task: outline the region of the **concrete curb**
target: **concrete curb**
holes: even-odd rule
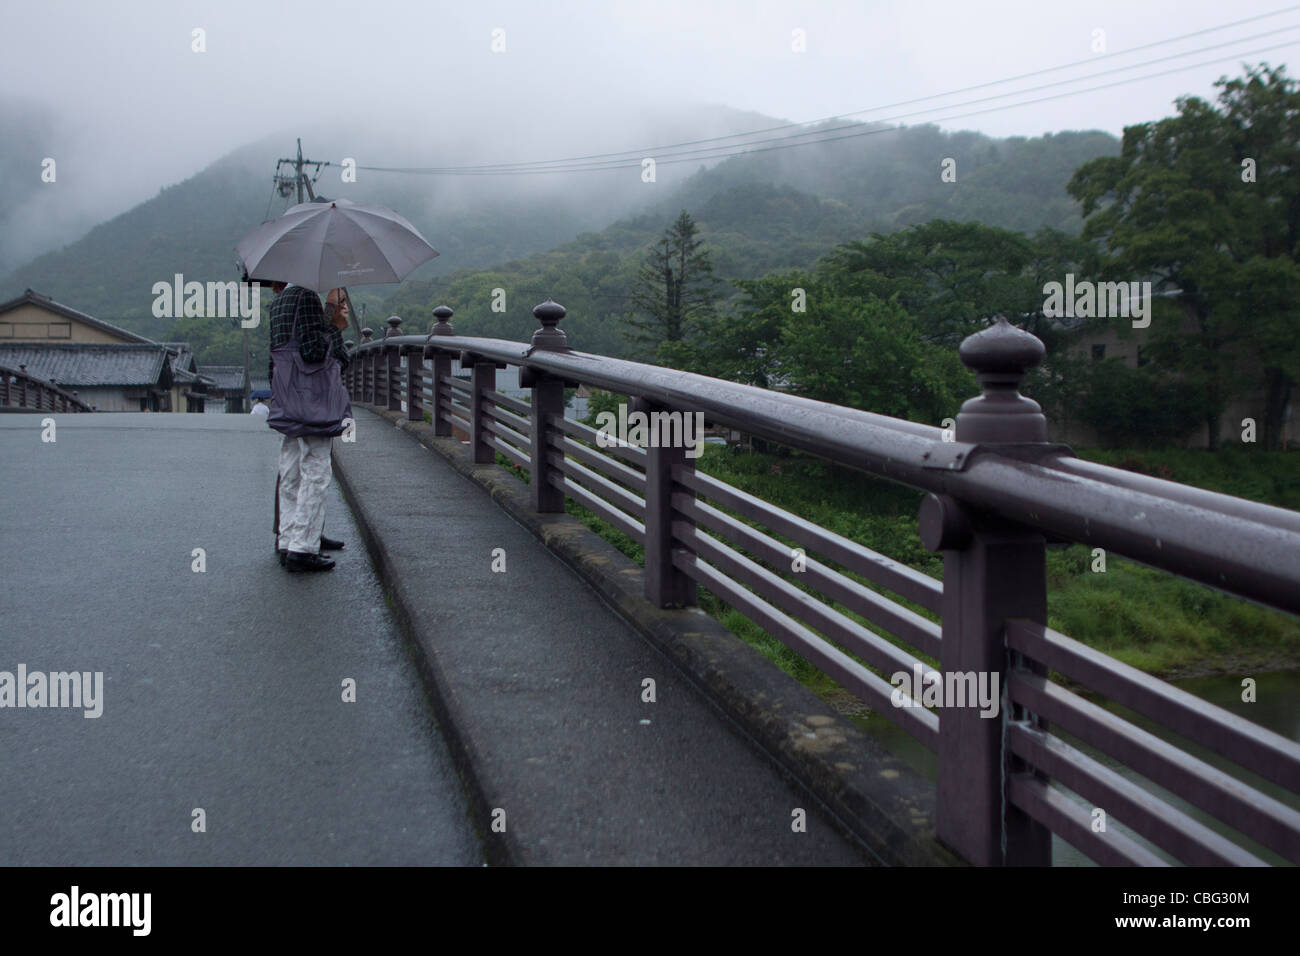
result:
[[[482,764],[478,747],[472,735],[463,731],[467,725],[454,682],[447,679],[440,662],[426,641],[421,640],[410,610],[412,605],[403,580],[383,541],[376,532],[369,509],[374,506],[356,493],[340,457],[334,456],[332,463],[334,476],[345,499],[352,510],[355,523],[386,593],[398,624],[411,643],[411,655],[425,687],[437,721],[460,777],[466,797],[471,805],[470,819],[477,832],[487,863],[495,866],[523,864],[525,857],[513,832],[488,834],[479,822],[491,819],[492,809],[500,803],[492,797],[478,769]]]
[[[661,610],[643,598],[643,569],[572,516],[533,513],[526,485],[497,465],[476,465],[460,441],[435,437],[430,424],[406,421],[404,413],[362,405],[407,432],[489,493],[494,501],[566,563],[634,629],[666,656],[703,696],[728,717],[737,731],[815,796],[831,816],[885,865],[962,865],[960,861],[934,839],[934,785],[705,613],[696,609]],[[491,806],[475,773],[477,745],[460,732],[455,697],[427,649],[418,665],[433,693],[435,710],[466,781],[470,798],[481,810]],[[366,516],[366,508],[347,481],[346,465],[337,456],[333,467],[382,579],[391,591],[400,623],[410,632],[411,622],[401,584]],[[508,835],[494,834],[484,841],[493,862],[519,862],[523,857]]]

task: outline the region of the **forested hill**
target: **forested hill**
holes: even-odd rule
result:
[[[528,309],[548,295],[571,310],[564,323],[576,348],[616,355],[628,354],[621,321],[644,253],[683,208],[696,220],[711,256],[724,298],[733,291],[724,280],[754,278],[773,271],[810,266],[839,243],[939,218],[982,223],[1032,234],[1043,226],[1077,234],[1081,225],[1078,205],[1064,190],[1075,169],[1092,158],[1119,154],[1119,140],[1105,133],[1083,132],[998,140],[975,133],[945,133],[932,127],[881,130],[836,142],[737,157],[695,174],[681,187],[656,202],[651,212],[623,220],[557,248],[483,270],[461,270],[426,281],[407,282],[383,304],[382,315],[397,314],[407,320],[407,328],[426,329],[434,306],[445,303],[456,311],[455,328],[464,334],[526,340],[535,326]],[[506,312],[493,311],[493,289],[506,290]],[[953,158],[956,182],[942,181],[943,160]]]
[[[242,150],[93,229],[80,240],[39,257],[0,280],[0,301],[16,296],[29,286],[73,307],[153,338],[170,338],[171,320],[152,316],[153,284],[181,273],[188,279],[226,281],[239,277],[234,249],[237,239],[270,215],[281,213],[290,202],[279,198],[268,204],[277,149],[265,147]],[[442,258],[421,268],[426,272],[488,265],[504,257],[524,255],[552,247],[588,229],[599,228],[627,210],[625,205],[609,215],[577,198],[544,193],[509,200],[482,190],[481,201],[468,206],[431,203],[428,184],[407,179],[345,194],[351,199],[388,205],[404,212],[438,249]],[[343,193],[341,187],[322,178],[317,189],[334,199]],[[366,290],[359,290],[358,302],[366,301]]]
[[[1066,194],[1065,187],[1075,169],[1093,157],[1119,155],[1120,140],[1102,131],[1068,132],[1033,138],[994,139],[976,132],[945,132],[933,126],[890,128],[866,126],[825,135],[858,136],[737,157],[693,177],[664,213],[673,216],[682,206],[691,209],[730,186],[757,182],[787,185],[804,192],[845,203],[886,231],[939,218],[980,223],[1029,233],[1045,226],[1076,234],[1081,226],[1078,204]],[[941,177],[947,159],[951,160],[949,182]]]
[[[582,339],[584,349],[619,351],[621,338],[610,316],[622,311],[642,251],[684,207],[703,225],[720,279],[752,277],[774,270],[810,264],[839,242],[940,217],[1031,231],[1045,225],[1076,233],[1081,221],[1063,187],[1074,169],[1090,158],[1118,153],[1118,140],[1104,133],[1066,133],[1032,139],[994,139],[975,133],[945,133],[933,127],[883,129],[860,126],[863,136],[736,157],[715,165],[662,163],[654,183],[643,183],[640,169],[521,179],[493,177],[445,178],[362,173],[356,186],[340,187],[336,172],[321,178],[318,191],[391,206],[408,216],[442,254],[395,291],[360,288],[353,299],[371,315],[399,313],[423,327],[432,306],[445,299],[458,311],[458,328],[514,337],[529,333],[527,311],[512,300],[505,317],[489,310],[489,291],[506,283],[525,298],[551,295],[574,310],[570,328],[594,323],[595,333]],[[228,361],[237,346],[222,342],[224,330],[199,330],[152,316],[153,284],[179,273],[198,281],[235,279],[234,242],[253,225],[283,210],[288,200],[268,197],[276,157],[290,152],[283,138],[244,147],[58,250],[39,257],[0,280],[0,300],[31,287],[67,304],[154,338],[194,335],[204,362]],[[700,129],[707,135],[773,126],[768,118],[713,108],[654,126],[655,142],[681,142]],[[325,131],[310,131],[303,144],[325,156],[348,156],[348,146]],[[956,182],[941,181],[943,159],[954,159]],[[392,156],[399,147],[371,148]]]
[[[570,132],[550,140],[529,136],[506,150],[497,131],[464,123],[446,125],[431,115],[402,128],[354,118],[346,124],[295,128],[234,150],[190,178],[160,190],[156,196],[99,225],[59,249],[35,257],[30,222],[49,219],[49,209],[32,205],[34,197],[58,205],[55,190],[23,187],[0,195],[0,262],[14,268],[0,279],[0,302],[31,287],[69,305],[150,336],[170,337],[169,321],[152,317],[153,284],[179,273],[198,282],[237,278],[233,248],[237,239],[266,218],[281,214],[293,199],[272,195],[271,182],[278,158],[293,154],[295,137],[301,136],[305,156],[334,161],[353,155],[362,166],[417,167],[440,161],[448,164],[498,162],[515,158],[513,150],[528,148],[528,159],[579,151]],[[650,206],[657,192],[641,182],[639,169],[603,171],[572,176],[489,177],[437,177],[359,170],[355,183],[343,184],[338,166],[324,168],[316,185],[317,193],[389,206],[401,212],[428,237],[441,256],[416,272],[419,277],[484,266],[550,248]],[[727,135],[773,124],[772,118],[717,105],[674,109],[638,109],[602,125],[592,147],[610,148]],[[36,119],[0,103],[0,119],[14,120],[16,137],[0,143],[0,181],[17,180],[17,171],[38,170],[44,135]],[[666,193],[683,185],[692,169],[678,167],[661,170],[657,188]],[[361,286],[353,301],[378,303],[391,289],[378,293]],[[524,138],[526,128],[511,131]]]

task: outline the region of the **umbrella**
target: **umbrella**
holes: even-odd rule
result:
[[[250,398],[255,400],[258,399],[265,399],[269,400],[272,396],[271,389],[255,389],[250,394]]]
[[[339,199],[333,201],[301,203],[290,208],[280,217],[262,224],[238,241],[235,249],[250,278],[288,282],[322,292],[345,286],[399,282],[414,269],[438,254],[411,223],[391,209]]]

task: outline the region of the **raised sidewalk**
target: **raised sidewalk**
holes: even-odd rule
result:
[[[699,610],[658,610],[640,598],[642,570],[570,516],[532,514],[525,485],[497,466],[474,466],[461,442],[433,437],[431,426],[356,405],[356,442],[334,442],[334,469],[409,639],[469,794],[473,815],[493,862],[527,864],[856,865],[866,863],[945,864],[953,860],[933,842],[932,794],[911,770]],[[655,702],[645,702],[646,678],[654,681]],[[806,832],[791,825],[806,812]]]

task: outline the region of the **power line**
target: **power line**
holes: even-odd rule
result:
[[[725,158],[732,155],[743,155],[749,152],[761,152],[765,150],[747,148],[773,142],[783,142],[809,135],[821,135],[822,139],[812,140],[807,143],[791,143],[792,146],[809,145],[816,142],[831,141],[850,137],[830,137],[825,134],[854,129],[856,135],[866,135],[861,124],[856,123],[813,131],[788,137],[775,137],[730,147],[715,147],[666,154],[666,160],[656,159],[656,163],[663,162],[669,163],[689,160],[673,160],[675,156],[693,155],[701,153],[716,153],[716,156],[698,156],[697,159]],[[1102,72],[1050,83],[1002,94],[997,94],[943,107],[938,107],[896,115],[876,122],[882,123],[905,119],[946,109],[963,107],[1024,94],[1107,75],[1106,70]],[[1249,52],[1244,54],[1238,53],[1221,58],[1140,77],[1133,77],[1107,84],[1064,93],[1068,95],[1093,91],[1138,80],[1157,77],[1182,70],[1195,68],[1243,55],[1249,56],[1255,53],[1277,48],[1271,47],[1263,50]],[[1126,70],[1147,66],[1188,55],[1204,52],[1231,44],[1238,41],[1231,41],[1228,43],[1215,45],[1197,50],[1178,54],[1121,68]],[[584,169],[610,169],[635,167],[642,161],[638,158],[634,161],[629,161],[621,166],[615,165],[598,166],[594,164],[583,164],[563,171],[580,171]],[[1042,99],[1010,104],[1000,108],[1012,108],[1059,97],[1048,97]],[[974,113],[961,114],[950,118],[957,118],[992,111],[982,110]],[[1244,39],[1253,39],[1271,34],[1262,34]],[[1299,24],[1285,29],[1300,29]],[[1299,41],[1290,41],[1280,46],[1286,46]],[[874,129],[870,132],[886,131]],[[549,170],[534,170],[540,172]]]
[[[263,218],[263,222],[269,220],[269,216],[270,210],[278,190],[278,176],[273,178],[271,191]]]
[[[1296,45],[1300,40],[1293,40],[1284,43],[1206,61],[1199,63],[1114,82],[995,107],[955,114],[927,122],[940,123],[1040,103],[1124,85],[1132,82],[1164,76],[1244,56],[1250,56]],[[824,142],[832,142],[861,136],[894,131],[894,127],[860,130],[843,136],[829,137],[804,143],[790,143],[744,150],[733,154],[737,156],[790,148]],[[699,158],[659,160],[657,165],[671,165],[687,162],[698,162]]]
[[[683,152],[671,152],[681,147],[721,142],[806,126],[952,96],[1118,57],[1291,12],[1300,9],[1300,4],[1284,9],[1243,19],[1112,53],[950,91],[878,106],[802,123],[792,123],[746,132],[683,142],[652,148],[530,162],[441,167],[403,167],[359,166],[363,170],[412,174],[451,175],[497,175],[555,171],[559,172],[627,168],[638,165],[644,156],[671,156],[726,151],[719,155],[741,155],[749,145],[783,139],[793,139],[851,128],[843,126],[826,129],[811,129],[789,136]],[[884,122],[1014,96],[1106,75],[1110,72],[1131,70],[1268,36],[1300,27],[1296,24],[1276,30],[1233,39],[1225,42],[1100,72],[945,106],[938,106],[875,122]],[[1189,69],[1260,51],[1252,51],[1192,65]],[[1159,73],[1132,79],[1145,79],[1166,74]],[[561,164],[562,168],[545,168]],[[1024,104],[1009,104],[1007,108]],[[627,157],[620,161],[612,157]]]
[[[687,162],[698,162],[799,147],[897,131],[896,127],[880,126],[865,127],[861,124],[851,124],[846,126],[816,131],[822,138],[795,142],[788,141],[799,137],[780,137],[748,144],[669,153],[666,158],[655,158],[656,165],[674,165]],[[926,121],[930,123],[941,123],[1064,98],[1173,74],[1242,57],[1247,57],[1296,45],[1300,40],[1289,41],[1250,51],[1244,51],[1192,64],[1140,76],[1003,105],[959,113]],[[532,175],[554,173],[594,172],[640,167],[640,158],[628,161],[616,161],[553,168],[504,171],[452,172],[440,170],[400,169],[380,169],[384,171],[447,175]],[[913,113],[897,115],[877,122],[884,123],[939,110],[928,109]],[[1021,95],[1061,84],[1053,83],[1018,91],[1013,95]],[[1003,96],[981,98],[946,108],[956,108],[1003,97]],[[842,136],[828,136],[824,134],[844,130],[854,130]],[[761,146],[760,143],[776,141],[776,145]],[[711,153],[715,155],[693,155],[699,153]]]
[[[1297,10],[1300,6],[1294,6],[1272,13],[1255,16],[1117,52],[954,90],[809,121],[786,124],[748,132],[671,144],[652,149],[634,150],[561,159],[519,163],[490,164],[456,167],[394,168],[364,166],[358,168],[382,171],[417,172],[421,171],[440,172],[487,169],[509,169],[623,156],[641,156],[657,154],[679,147],[734,139],[832,121],[843,118],[960,94],[1116,57],[1125,56],[1140,50],[1176,42],[1195,36],[1227,29],[1257,20],[1271,17]],[[1264,33],[1229,41],[1221,46],[1271,35]],[[1176,55],[1182,56],[1217,48],[1212,46]],[[1162,60],[1155,60],[1118,69],[1131,69]]]

